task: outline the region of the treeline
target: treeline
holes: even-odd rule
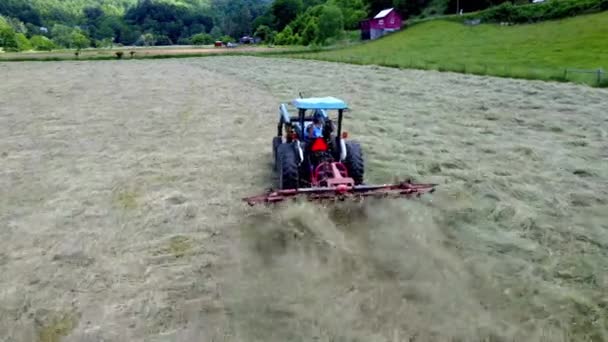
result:
[[[608,0],[553,0],[548,2],[526,5],[516,6],[509,2],[504,3],[473,15],[465,16],[465,18],[478,18],[485,22],[493,22],[497,23],[501,22],[514,23],[529,23],[562,18],[588,13],[592,13],[601,11],[608,10]]]
[[[0,47],[7,51],[19,51],[30,48],[41,50],[65,48],[105,47],[118,44],[125,45],[139,45],[210,44],[217,40],[230,41],[253,32],[253,24],[255,19],[267,13],[271,0],[70,0],[0,0]]]
[[[394,8],[405,18],[452,13],[455,9],[458,0],[274,0],[266,13],[254,22],[255,35],[279,45],[322,45],[331,43],[343,35],[344,31],[357,30],[362,20],[373,16],[383,9]],[[465,11],[478,10],[501,4],[507,0],[461,0],[461,9],[466,2]],[[529,0],[515,0],[520,2]]]
[[[2,35],[0,47],[7,51],[17,51],[27,49],[45,50],[59,48],[107,47],[118,44],[133,45],[210,44],[216,40],[231,41],[245,35],[253,35],[267,43],[286,45],[328,44],[347,30],[357,30],[360,21],[378,10],[396,5],[405,8],[402,4],[410,0],[69,0],[0,0],[0,7]]]
[[[341,37],[345,31],[358,29],[360,21],[374,15],[383,9],[393,7],[406,18],[414,16],[419,18],[457,12],[460,8],[466,12],[488,9],[481,14],[483,21],[527,22],[558,18],[608,8],[608,0],[550,0],[543,4],[526,5],[530,0],[470,0],[466,1],[450,0],[69,0],[0,0],[0,46],[4,51],[45,50],[64,48],[110,47],[117,44],[146,46],[157,45],[167,45],[212,44],[215,40],[232,41],[246,35],[251,35],[269,44],[286,45],[323,45],[330,44]]]

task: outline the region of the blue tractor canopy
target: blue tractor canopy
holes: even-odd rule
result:
[[[280,115],[280,121],[278,127],[278,135],[281,135],[283,125],[287,125],[295,130],[299,136],[307,140],[308,136],[306,128],[310,123],[314,122],[315,116],[322,115],[324,121],[329,119],[331,124],[331,119],[327,112],[332,111],[337,112],[337,134],[341,137],[343,112],[349,109],[345,101],[334,97],[310,97],[308,98],[298,98],[293,100],[291,104],[297,109],[297,115],[292,116],[289,112],[286,104],[281,104],[279,109]]]
[[[296,99],[292,101],[293,106],[299,109],[310,110],[318,109],[321,110],[343,110],[348,109],[347,104],[343,100],[333,97],[324,97],[320,98],[304,98]]]

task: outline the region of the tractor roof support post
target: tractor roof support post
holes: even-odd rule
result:
[[[342,130],[343,110],[344,109],[340,109],[338,110],[338,114],[337,141],[337,155],[340,156],[342,151],[340,150],[341,148]]]
[[[299,115],[300,129],[302,137],[299,137],[298,135],[298,140],[301,140],[303,138],[305,129],[307,129],[304,127],[305,119],[305,114],[306,110],[300,108],[299,111]],[[299,188],[301,183],[301,172],[298,172],[297,188]]]

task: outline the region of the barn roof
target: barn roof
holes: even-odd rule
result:
[[[380,11],[374,18],[375,19],[380,19],[386,17],[390,12],[394,10],[394,8],[391,8]]]
[[[296,108],[303,109],[344,109],[348,108],[346,103],[343,101],[334,97],[325,97],[321,98],[311,98],[297,99],[293,100],[293,104]]]

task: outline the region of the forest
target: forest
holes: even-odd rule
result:
[[[456,0],[28,0],[1,0],[0,5],[0,49],[6,51],[49,50],[63,48],[78,49],[119,45],[151,46],[156,45],[206,45],[218,40],[229,42],[246,35],[254,36],[266,44],[289,45],[328,45],[343,35],[345,31],[358,29],[359,22],[385,8],[394,7],[406,17],[440,14],[454,11]],[[467,10],[481,9],[504,2],[504,0],[475,0],[467,2]]]

